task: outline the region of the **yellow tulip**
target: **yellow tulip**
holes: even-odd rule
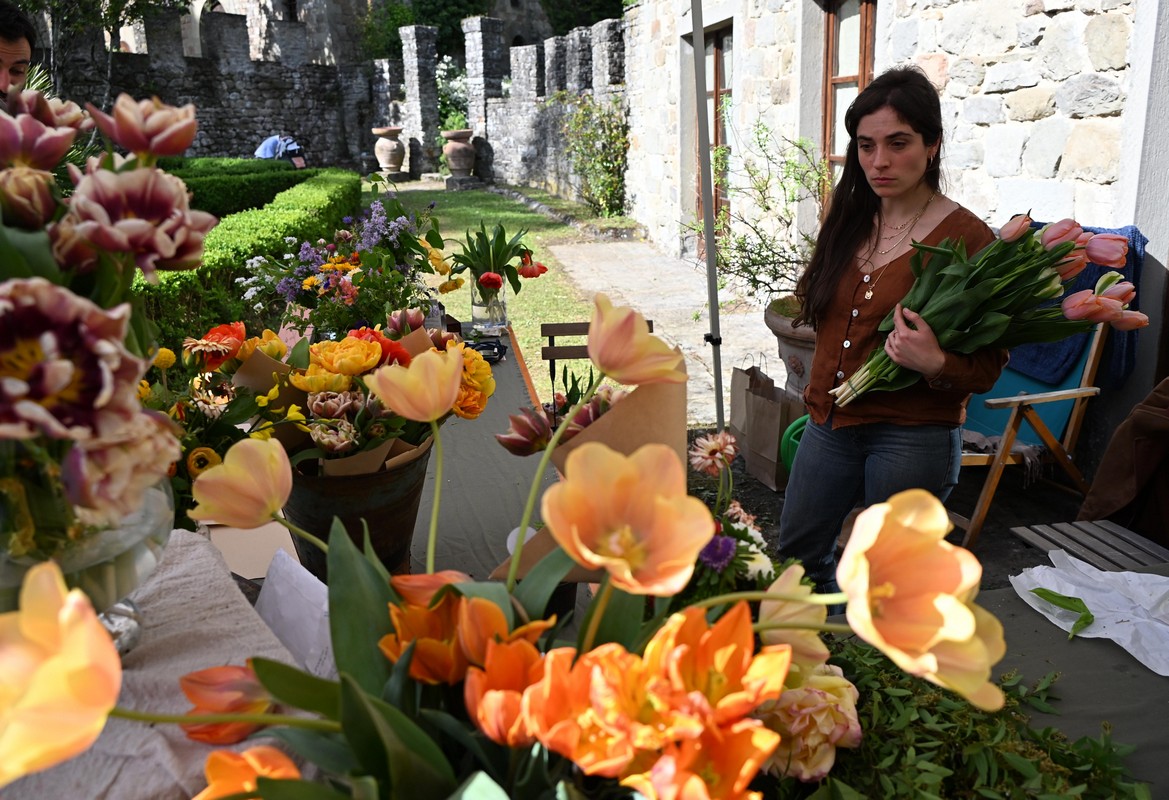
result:
[[[352,379],[347,375],[332,372],[319,364],[311,363],[305,372],[292,371],[288,375],[289,382],[297,388],[310,393],[329,391],[334,392],[341,392],[350,389]]]
[[[84,752],[98,737],[121,689],[121,661],[107,632],[100,623],[88,598],[79,590],[67,591],[58,564],[50,561],[33,566],[25,576],[20,596],[20,610],[0,615],[0,787],[30,773],[48,768]]]
[[[257,349],[275,360],[283,360],[287,352],[287,346],[275,332],[265,328],[260,337],[252,337],[244,341],[237,355],[240,361],[246,361]]]
[[[622,384],[635,385],[645,383],[684,383],[687,377],[681,366],[684,357],[670,348],[665,342],[649,333],[648,325],[641,314],[628,307],[614,308],[606,295],[598,293],[594,299],[595,309],[589,329],[587,348],[589,356],[598,370]]]
[[[330,372],[350,376],[362,375],[377,366],[382,359],[382,348],[378,342],[351,337],[347,337],[338,341],[324,341],[314,344],[310,348],[311,363],[318,364]]]
[[[422,422],[434,421],[451,411],[458,397],[463,371],[463,359],[456,354],[429,350],[415,357],[407,368],[397,364],[380,368],[365,379],[368,389],[394,412],[411,420]]]
[[[188,513],[195,520],[212,520],[228,526],[246,529],[255,528],[267,523],[283,506],[291,493],[292,483],[291,467],[282,444],[278,440],[248,438],[235,443],[227,452],[222,463],[208,469],[197,478],[192,488],[193,497],[198,505]]]

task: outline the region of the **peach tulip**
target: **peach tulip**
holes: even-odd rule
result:
[[[848,596],[847,615],[848,623],[859,636],[882,651],[904,671],[960,693],[980,709],[997,710],[1005,702],[1001,690],[989,681],[991,668],[1005,653],[1001,624],[972,603],[982,575],[981,565],[970,552],[943,540],[951,527],[945,508],[929,491],[911,490],[894,495],[888,502],[871,506],[856,518],[851,536],[837,568],[837,582]]]
[[[1085,320],[1093,322],[1108,322],[1120,317],[1124,304],[1114,298],[1102,295],[1098,295],[1091,289],[1086,289],[1067,296],[1061,302],[1062,312],[1067,319],[1074,320]]]
[[[682,366],[683,356],[649,333],[648,325],[642,315],[629,307],[614,308],[606,295],[598,293],[594,299],[595,309],[589,329],[587,348],[590,359],[599,371],[620,383],[630,385],[646,383],[685,383],[687,377]]]
[[[554,539],[579,564],[588,569],[605,568],[616,587],[633,594],[672,595],[682,590],[690,580],[698,553],[714,535],[714,520],[704,503],[686,494],[686,475],[675,451],[664,445],[649,443],[627,457],[599,443],[589,442],[572,451],[565,464],[566,479],[546,490],[542,500],[542,515]]]
[[[189,514],[195,520],[214,521],[228,526],[245,529],[256,528],[270,521],[286,502],[292,490],[291,467],[283,445],[275,440],[249,439],[240,440],[228,450],[221,464],[211,467],[198,476],[192,488],[193,497],[197,505]]]
[[[1066,218],[1043,227],[1041,234],[1041,241],[1044,248],[1050,250],[1061,244],[1068,242],[1075,242],[1083,232],[1082,228],[1074,219]]]
[[[556,619],[555,614],[548,619],[535,619],[510,632],[502,609],[495,602],[479,597],[466,597],[460,606],[458,614],[458,636],[460,645],[469,663],[478,666],[484,665],[489,646],[493,642],[507,643],[522,640],[534,644],[544,632],[555,625]]]
[[[497,743],[511,747],[527,747],[535,742],[535,737],[528,731],[521,713],[522,696],[527,687],[539,681],[543,674],[543,659],[533,644],[527,641],[519,640],[511,643],[488,642],[483,668],[469,667],[464,688],[464,697],[468,716],[484,734]]]
[[[1085,247],[1088,260],[1100,266],[1122,269],[1126,263],[1128,248],[1128,241],[1126,237],[1116,234],[1095,234],[1087,242]]]
[[[1117,301],[1126,306],[1136,298],[1136,288],[1131,282],[1121,281],[1112,284],[1103,290],[1100,295]]]
[[[413,421],[432,422],[449,413],[457,400],[463,373],[463,359],[455,353],[430,350],[416,356],[407,367],[396,364],[380,368],[364,379],[371,392],[396,413]]]
[[[259,681],[249,662],[247,666],[230,665],[210,668],[189,673],[179,678],[180,688],[194,707],[188,714],[194,716],[227,713],[254,714],[267,712],[274,704],[273,698]],[[226,722],[185,724],[181,725],[189,739],[214,744],[236,744],[264,726],[254,722]]]
[[[786,623],[813,626],[805,629],[793,628],[763,629],[760,633],[761,640],[767,645],[788,644],[792,647],[792,662],[805,669],[811,669],[827,661],[830,653],[815,626],[824,624],[827,616],[826,606],[797,602],[776,600],[761,602],[758,619],[761,624],[774,623]],[[805,574],[803,566],[796,564],[783,571],[770,586],[767,591],[783,595],[810,596],[814,588],[801,582]]]
[[[301,778],[299,770],[289,757],[279,750],[270,746],[257,746],[240,753],[224,750],[213,751],[208,757],[205,766],[205,776],[209,785],[192,800],[214,800],[245,792],[255,792],[258,786],[258,778],[262,777],[276,780],[293,780]]]
[[[41,771],[82,753],[96,741],[119,694],[122,677],[121,661],[107,632],[101,625],[88,598],[79,590],[67,591],[59,566],[50,560],[35,565],[26,572],[20,592],[20,610],[0,615],[0,788],[27,774]]]
[[[0,206],[5,222],[11,226],[32,230],[39,230],[52,219],[59,206],[53,192],[55,180],[51,172],[25,167],[16,166],[0,171]]]
[[[1149,326],[1149,320],[1147,316],[1141,312],[1137,311],[1124,310],[1118,318],[1114,318],[1110,323],[1111,327],[1119,331],[1127,331],[1134,330]]]
[[[1032,222],[1029,212],[1015,215],[1000,229],[999,238],[1005,242],[1012,242],[1017,240],[1022,237],[1025,232],[1029,230]]]

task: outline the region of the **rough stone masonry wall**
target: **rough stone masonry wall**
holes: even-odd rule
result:
[[[260,141],[283,130],[294,137],[307,152],[310,165],[343,166],[365,170],[371,165],[373,112],[370,96],[370,64],[340,68],[311,63],[304,23],[272,20],[267,24],[274,51],[280,53],[280,61],[252,61],[245,16],[212,12],[202,16],[200,30],[202,58],[184,57],[179,15],[175,12],[151,16],[146,23],[147,54],[113,54],[112,97],[124,91],[136,98],[155,96],[172,105],[195,104],[200,126],[189,156],[251,156]],[[95,53],[91,48],[88,56],[68,63],[67,82],[70,99],[101,104],[104,90],[101,71],[93,68]]]

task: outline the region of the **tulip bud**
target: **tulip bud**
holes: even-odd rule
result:
[[[1021,238],[1030,228],[1032,221],[1030,211],[1026,213],[1014,215],[1002,228],[999,235],[1001,240],[1005,242],[1012,242]]]
[[[1067,242],[1074,242],[1083,232],[1081,227],[1074,219],[1066,218],[1057,222],[1049,224],[1042,229],[1041,240],[1044,247],[1049,250],[1053,249],[1060,244]]]
[[[1125,237],[1114,234],[1097,234],[1088,239],[1085,245],[1087,257],[1091,262],[1101,266],[1119,269],[1124,267],[1127,259],[1128,243]]]
[[[40,230],[51,220],[58,206],[52,192],[55,180],[50,172],[19,166],[0,171],[0,205],[5,223],[29,230]]]
[[[545,413],[540,409],[524,408],[519,415],[509,415],[510,426],[507,434],[496,434],[497,441],[514,455],[524,456],[545,450],[552,435],[551,427]]]

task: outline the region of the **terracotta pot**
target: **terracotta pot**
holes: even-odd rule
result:
[[[786,371],[785,391],[796,397],[801,397],[809,379],[812,360],[815,349],[815,333],[810,326],[792,327],[793,319],[779,313],[770,306],[765,310],[764,322],[775,335],[778,341],[778,352]]]
[[[443,138],[447,140],[442,150],[443,154],[446,158],[447,165],[453,177],[465,177],[470,176],[475,160],[475,151],[471,141],[473,131],[469,129],[440,131]]]
[[[373,128],[372,133],[379,137],[375,144],[374,151],[381,170],[387,172],[396,172],[400,171],[405,157],[406,149],[404,144],[398,139],[402,129],[399,125],[386,127]]]

